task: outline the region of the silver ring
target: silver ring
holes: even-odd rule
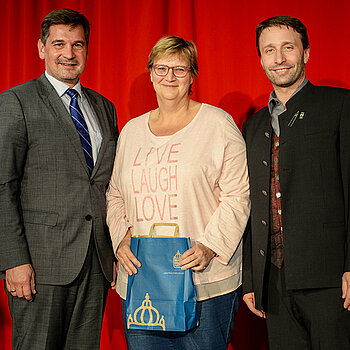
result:
[[[16,292],[16,290],[10,290],[10,293]]]

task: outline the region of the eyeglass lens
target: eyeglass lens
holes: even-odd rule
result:
[[[155,71],[156,74],[160,76],[166,76],[168,73],[169,69],[172,69],[173,73],[176,77],[185,77],[188,71],[186,67],[180,66],[171,67],[164,65],[154,65],[153,67]]]

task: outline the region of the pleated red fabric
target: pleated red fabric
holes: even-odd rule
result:
[[[146,67],[149,52],[158,39],[165,35],[178,35],[197,44],[199,59],[199,77],[195,79],[193,87],[193,98],[222,108],[231,114],[239,127],[254,112],[267,104],[271,86],[261,67],[255,46],[255,26],[264,19],[278,15],[290,15],[300,18],[308,29],[311,46],[310,60],[307,66],[307,76],[311,83],[349,88],[350,66],[347,61],[350,54],[348,16],[350,12],[350,1],[340,0],[335,3],[325,0],[298,0],[276,3],[259,0],[242,1],[222,0],[21,0],[0,0],[0,48],[0,92],[31,79],[39,77],[44,70],[44,64],[38,57],[37,42],[40,36],[40,25],[45,15],[55,9],[69,7],[85,14],[91,24],[91,32],[88,63],[81,80],[83,85],[97,90],[108,98],[117,106],[119,128],[123,127],[128,120],[156,107],[156,100]],[[248,312],[242,303],[231,339],[230,350],[268,350],[264,322]],[[110,292],[106,308],[101,341],[101,350],[126,350],[122,324],[120,299],[114,292]],[[11,319],[8,311],[6,295],[0,282],[0,349],[11,350]]]

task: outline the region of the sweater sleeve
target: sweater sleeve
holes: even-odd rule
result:
[[[108,189],[106,194],[107,210],[107,224],[109,228],[110,233],[113,247],[113,250],[116,254],[116,251],[121,241],[126,234],[128,229],[132,226],[129,221],[127,217],[125,203],[121,193],[120,187],[120,183],[119,178],[121,169],[120,162],[121,155],[124,150],[124,146],[125,132],[123,129],[118,140],[115,160],[112,174]]]
[[[219,204],[210,219],[205,229],[204,234],[197,240],[214,251],[218,256],[218,260],[225,265],[229,262],[239,245],[241,241],[246,226],[250,211],[249,187],[248,174],[246,155],[246,148],[244,140],[240,132],[231,117],[228,114],[223,129],[225,144],[224,156],[221,173],[218,184],[220,190],[219,199]]]

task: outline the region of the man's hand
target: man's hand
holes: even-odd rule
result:
[[[126,234],[122,241],[120,243],[117,250],[116,255],[118,262],[120,262],[126,271],[130,276],[137,273],[137,269],[136,266],[141,268],[141,264],[132,252],[130,248],[131,234],[130,228]]]
[[[265,312],[263,310],[259,310],[255,308],[255,299],[254,292],[252,292],[244,294],[243,299],[250,311],[254,313],[256,315],[263,318],[266,318]]]
[[[34,270],[30,264],[25,264],[6,270],[6,287],[13,297],[24,298],[29,301],[33,301],[33,295],[36,294],[35,285]]]
[[[213,258],[215,254],[211,249],[200,243],[198,243],[183,253],[180,259],[179,265],[180,265],[182,270],[186,270],[190,268],[195,271],[200,271],[205,269]]]
[[[342,277],[342,297],[344,300],[344,308],[350,311],[350,272],[345,272]]]

